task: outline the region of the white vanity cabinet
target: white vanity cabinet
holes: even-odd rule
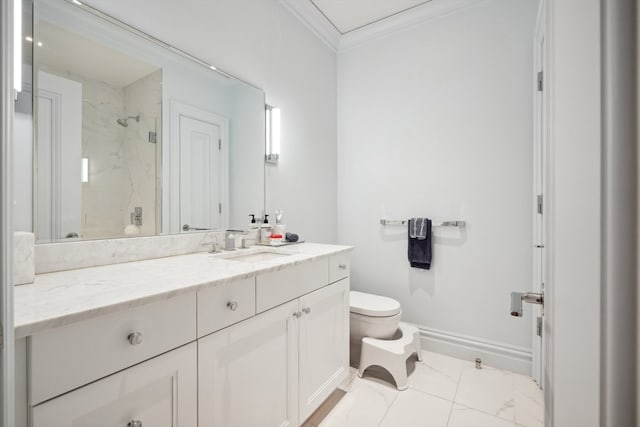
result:
[[[195,289],[145,303],[132,299],[123,309],[96,316],[86,313],[86,317],[66,324],[62,321],[20,338],[19,353],[25,363],[17,364],[17,406],[19,427],[121,427],[265,427],[300,426],[326,399],[348,374],[349,324],[349,252],[326,251],[320,256],[291,258],[292,262],[276,265],[256,265],[247,271]],[[92,280],[88,270],[82,282]]]
[[[299,320],[299,347],[298,354],[299,376],[299,414],[301,422],[305,421],[326,399],[344,379],[348,372],[349,358],[349,279],[345,279],[304,296],[299,299],[299,309],[302,314]]]
[[[297,300],[280,306],[240,323],[200,339],[198,343],[198,389],[199,427],[211,427],[298,426],[297,398],[298,394],[298,367],[297,362],[299,321],[294,316],[298,311]]]
[[[335,389],[348,373],[348,305],[349,282],[347,278],[324,286],[303,296],[270,309],[236,325],[199,339],[198,371],[199,427],[297,426],[306,420]],[[284,270],[284,278],[294,277],[298,273]],[[327,275],[327,264],[325,259],[322,264]],[[299,289],[307,289],[304,284]]]
[[[32,427],[195,427],[197,410],[197,375],[196,371],[197,359],[196,342],[179,348],[43,403],[34,407],[32,413]]]

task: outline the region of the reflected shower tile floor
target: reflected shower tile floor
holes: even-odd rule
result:
[[[531,378],[507,371],[485,366],[479,370],[474,368],[474,363],[433,352],[423,351],[423,361],[409,361],[409,390],[398,392],[394,385],[365,373],[365,378],[358,378],[355,369],[351,368],[349,376],[337,391],[305,422],[304,427],[544,427],[544,413],[543,394]]]

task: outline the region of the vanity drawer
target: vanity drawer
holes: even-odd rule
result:
[[[31,401],[33,405],[48,399],[192,341],[196,339],[196,292],[83,321],[38,333],[29,338],[31,385]],[[133,333],[140,333],[141,342],[137,343]]]
[[[350,276],[350,252],[344,252],[329,256],[329,282],[332,283],[344,278]]]
[[[255,277],[240,280],[206,289],[198,292],[197,297],[197,321],[198,338],[250,317],[256,314],[255,289]]]
[[[256,277],[256,311],[259,313],[288,301],[292,300],[328,284],[328,258],[326,257],[283,269],[283,270],[260,274]]]

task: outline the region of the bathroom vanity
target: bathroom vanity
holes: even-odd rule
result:
[[[332,393],[348,372],[349,260],[351,247],[305,243],[284,248],[254,248],[219,254],[200,253],[37,275],[33,284],[15,288],[17,386],[16,399],[19,426],[47,427],[84,426],[298,426]]]

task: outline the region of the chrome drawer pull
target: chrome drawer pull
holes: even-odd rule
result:
[[[347,265],[345,264],[339,264],[339,266],[338,267],[343,270],[346,270],[347,269]]]
[[[238,307],[238,303],[235,301],[230,301],[227,303],[227,307],[232,311],[235,311]]]
[[[128,422],[127,427],[142,427],[142,421],[136,420],[132,420]]]
[[[303,314],[299,311],[296,312],[294,312],[293,315],[295,318],[300,318],[302,315]]]
[[[143,336],[142,333],[138,332],[132,332],[134,333],[130,333],[127,337],[128,342],[132,345],[137,345],[141,344],[143,340]],[[139,427],[143,424],[140,423],[140,425],[134,424],[134,427]]]
[[[302,309],[302,312],[305,314],[309,314],[311,310],[310,309],[309,307],[306,307]]]

